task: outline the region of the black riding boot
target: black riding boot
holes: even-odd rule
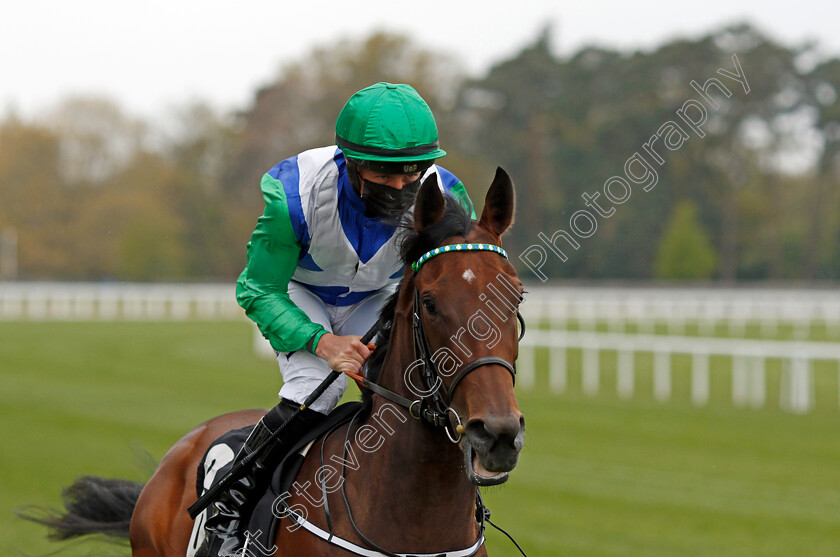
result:
[[[254,460],[252,469],[235,482],[208,507],[208,516],[205,526],[205,540],[195,553],[196,557],[210,557],[240,555],[246,540],[245,531],[258,498],[265,488],[275,466],[286,453],[287,449],[324,418],[324,415],[307,408],[283,429],[273,443],[259,456]],[[233,466],[264,443],[301,405],[282,399],[280,403],[268,412],[256,425],[233,462]]]

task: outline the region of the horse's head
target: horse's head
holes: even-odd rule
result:
[[[518,407],[514,392],[514,363],[518,354],[517,310],[522,298],[522,284],[500,247],[502,234],[512,225],[514,209],[514,190],[510,177],[499,168],[486,196],[484,209],[478,223],[466,224],[461,233],[441,238],[442,232],[449,228],[441,221],[451,217],[451,210],[434,179],[429,179],[421,186],[415,205],[414,224],[418,237],[429,236],[422,250],[428,248],[431,239],[434,248],[450,246],[450,252],[435,250],[415,268],[413,279],[415,332],[419,328],[427,343],[425,352],[437,377],[427,376],[427,385],[438,392],[438,404],[444,404],[453,430],[462,434],[460,445],[464,452],[467,475],[477,485],[490,485],[504,482],[516,464],[523,444],[525,420]],[[415,334],[415,350],[424,341]],[[415,247],[415,253],[406,255],[417,257],[419,250]]]

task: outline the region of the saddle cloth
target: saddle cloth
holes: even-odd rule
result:
[[[317,426],[292,445],[284,459],[277,465],[269,485],[254,509],[248,527],[249,540],[245,553],[250,557],[274,556],[274,538],[282,516],[279,505],[280,500],[289,493],[296,476],[304,461],[306,450],[312,442],[334,428],[349,421],[360,410],[361,402],[348,402],[337,407]],[[198,496],[216,480],[225,476],[232,466],[234,457],[241,449],[254,426],[226,432],[210,445],[198,467],[196,490]],[[204,538],[204,524],[208,510],[206,509],[196,518],[186,557],[192,557]]]

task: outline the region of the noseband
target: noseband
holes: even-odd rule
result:
[[[460,419],[450,406],[455,389],[466,376],[480,367],[490,365],[500,365],[510,373],[515,384],[516,365],[499,356],[486,356],[480,357],[465,364],[452,375],[452,379],[444,395],[439,387],[443,384],[440,373],[432,358],[433,353],[429,345],[422,315],[423,309],[419,292],[415,286],[412,317],[414,346],[414,362],[421,362],[420,373],[427,396],[411,401],[370,382],[364,382],[371,390],[407,408],[413,417],[444,428],[451,441],[456,442],[460,439],[460,430],[456,439],[448,430],[450,413],[454,414],[460,426]],[[442,246],[434,249],[421,256],[411,267],[416,275],[424,263],[435,256],[445,253],[468,251],[490,251],[507,258],[506,251],[497,245],[483,243],[471,243]],[[521,327],[519,341],[525,334],[525,322],[518,310],[517,317]]]

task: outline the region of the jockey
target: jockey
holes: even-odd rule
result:
[[[436,174],[439,187],[471,210],[472,206],[462,183],[451,173],[433,163],[446,154],[439,146],[437,126],[429,106],[410,85],[382,83],[363,88],[351,97],[340,112],[336,124],[336,145],[313,149],[281,162],[262,177],[261,187],[266,206],[249,243],[247,265],[237,282],[237,300],[274,348],[283,379],[279,402],[256,425],[233,464],[255,450],[282,425],[332,370],[358,374],[371,349],[359,340],[376,322],[380,310],[404,274],[397,247],[397,225],[411,207],[422,179]],[[275,443],[257,458],[253,470],[235,483],[212,504],[205,527],[208,535],[196,556],[234,555],[244,547],[246,526],[257,498],[263,492],[273,467],[284,455],[286,448],[321,420],[340,401],[348,382],[342,374],[322,395],[283,429]]]

